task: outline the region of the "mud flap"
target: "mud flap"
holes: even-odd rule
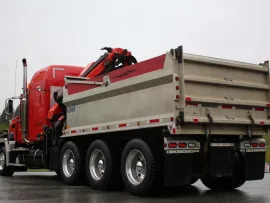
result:
[[[217,177],[231,176],[233,173],[234,164],[233,147],[229,146],[211,146],[209,147],[208,160],[208,171],[212,176]]]
[[[244,160],[245,158],[245,173],[246,179],[247,181],[252,180],[260,180],[264,178],[264,174],[265,174],[264,170],[265,166],[265,152],[246,152],[245,155]]]
[[[199,153],[175,153],[173,154],[165,153],[165,163],[164,180],[164,184],[167,186],[177,186],[186,185],[190,184],[192,178],[198,178],[200,174],[201,168],[200,161],[200,157]]]
[[[240,144],[240,150],[244,159],[245,175],[247,177],[245,177],[247,181],[254,180],[260,180],[264,178],[265,163],[265,159],[267,147],[266,144],[266,140],[262,138],[257,138],[250,140],[251,139],[243,140]]]

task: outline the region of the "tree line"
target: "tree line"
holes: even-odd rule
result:
[[[0,130],[8,129],[8,126],[10,122],[10,118],[11,119],[7,113],[6,113],[8,109],[6,106],[2,111],[1,115],[0,116]],[[16,109],[17,110],[13,110],[13,116],[15,116],[19,115],[19,104]]]

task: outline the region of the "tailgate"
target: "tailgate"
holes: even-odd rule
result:
[[[184,123],[205,123],[222,124],[249,125],[253,124],[262,128],[268,127],[270,123],[268,115],[269,115],[270,100],[269,97],[269,62],[265,62],[264,64],[257,65],[239,62],[188,54],[183,55],[184,60],[180,67],[180,73],[182,80],[181,85],[182,97],[187,101],[183,104],[184,114],[182,117]]]

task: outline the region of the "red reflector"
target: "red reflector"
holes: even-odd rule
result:
[[[177,144],[175,143],[169,143],[169,148],[176,148],[177,146]]]
[[[256,111],[264,111],[264,110],[263,106],[262,108],[255,108]]]
[[[270,103],[269,103],[265,105],[268,107],[270,107]]]
[[[137,122],[138,127],[140,124],[140,122]]]
[[[179,90],[179,86],[176,86],[176,90]]]
[[[176,81],[179,81],[179,77],[177,75],[175,78]]]
[[[260,125],[264,125],[264,122],[260,122]]]
[[[126,124],[119,124],[118,127],[126,127],[128,125]]]
[[[93,127],[92,130],[93,131],[99,130],[99,127]]]
[[[232,109],[234,107],[227,105],[222,105],[222,108],[228,109]]]
[[[259,147],[265,147],[265,143],[259,143]]]
[[[186,97],[186,101],[191,101],[192,100],[191,97]]]
[[[192,120],[196,123],[199,122],[199,119],[197,118]]]
[[[252,147],[258,147],[258,143],[252,143]]]
[[[164,142],[164,148],[168,147],[167,146],[166,142],[165,144]]]
[[[172,117],[171,116],[170,121],[174,121],[174,118]]]
[[[173,128],[173,134],[176,134],[176,128]]]
[[[181,97],[178,95],[176,95],[176,99],[179,99]]]
[[[178,144],[179,148],[184,148],[188,145],[185,143],[180,143]]]
[[[148,121],[151,123],[161,122],[160,121],[160,119],[153,119]]]
[[[71,133],[76,133],[76,130],[72,130]]]

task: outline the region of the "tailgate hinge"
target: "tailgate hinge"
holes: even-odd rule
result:
[[[253,128],[255,124],[254,119],[252,116],[252,114],[250,110],[248,112],[248,118],[249,118],[251,122],[251,126],[248,127],[248,129],[247,133],[249,138],[250,138],[250,142],[251,142],[253,133]]]
[[[206,154],[208,150],[208,143],[210,139],[209,140],[209,136],[211,133],[211,129],[213,121],[213,119],[208,108],[204,108],[206,109],[206,115],[209,121],[209,124],[206,124],[205,129],[206,139],[206,143],[207,143],[205,146],[205,141],[203,137],[201,137],[200,142],[201,146],[200,153],[200,159],[202,166],[203,172],[209,171],[208,170],[208,163],[207,159],[208,159]]]
[[[210,111],[207,107],[206,110],[206,114],[209,121],[209,125],[208,123],[206,126],[205,132],[207,141],[209,138],[210,133],[211,135],[211,128],[213,123],[213,119],[211,115],[210,116]]]

